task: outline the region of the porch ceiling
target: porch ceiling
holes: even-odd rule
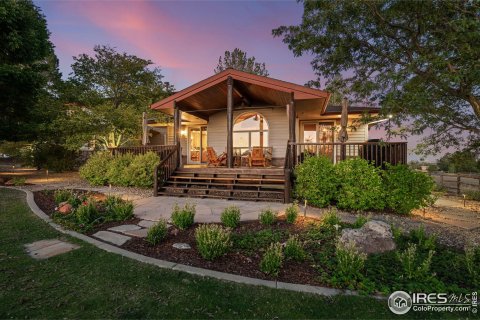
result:
[[[222,110],[226,109],[227,95],[227,78],[231,76],[234,80],[233,100],[235,109],[261,106],[285,106],[290,102],[292,92],[296,103],[301,105],[306,102],[320,113],[326,105],[331,94],[326,92],[266,77],[255,75],[232,69],[228,69],[222,72],[180,91],[169,97],[153,104],[151,108],[172,115],[174,103],[183,111],[201,119],[207,120],[210,115]]]

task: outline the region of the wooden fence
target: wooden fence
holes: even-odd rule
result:
[[[480,175],[474,174],[460,174],[437,172],[431,172],[430,175],[434,179],[438,186],[445,188],[450,193],[461,195],[463,191],[470,190],[476,190],[480,191]]]

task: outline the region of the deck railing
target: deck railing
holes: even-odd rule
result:
[[[112,155],[122,155],[128,153],[132,153],[130,154],[137,155],[144,154],[148,152],[154,152],[159,155],[160,159],[164,159],[172,150],[176,150],[177,145],[148,145],[146,146],[132,146],[126,147],[108,148]]]
[[[158,192],[159,190],[171,176],[176,170],[180,163],[180,144],[169,146],[173,148],[163,157],[161,157],[160,163],[155,167],[154,174],[154,196],[158,196]]]
[[[293,148],[293,153],[287,151],[287,157],[285,160],[285,165],[291,168],[302,162],[308,156],[314,155],[318,156],[322,155],[330,158],[333,163],[352,158],[363,158],[373,163],[377,166],[382,167],[386,162],[394,165],[403,163],[407,163],[407,142],[375,142],[353,143],[289,143],[288,149]],[[292,154],[294,154],[292,159]]]

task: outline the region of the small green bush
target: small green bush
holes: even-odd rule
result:
[[[271,225],[276,222],[277,217],[277,213],[272,210],[273,209],[267,208],[269,209],[263,209],[259,215],[259,220],[261,224],[266,225]]]
[[[153,152],[148,152],[142,155],[135,156],[133,160],[130,164],[125,170],[125,178],[128,182],[128,185],[137,187],[148,188],[152,187],[153,185],[154,170],[157,164],[159,164],[160,160],[159,156]]]
[[[383,173],[385,196],[386,206],[398,213],[403,214],[409,214],[412,210],[431,205],[434,201],[432,193],[435,187],[435,183],[431,177],[424,173],[413,170],[405,165],[388,165],[387,163],[386,169]]]
[[[299,239],[298,235],[291,235],[287,241],[286,240],[284,251],[285,258],[288,260],[292,260],[300,262],[305,260],[306,254],[303,246],[303,244]]]
[[[313,156],[315,157],[307,157],[304,162],[299,165],[295,168],[296,183],[295,184],[295,193],[297,197],[307,200],[309,204],[320,207],[328,206],[336,196],[339,181],[334,169],[334,166],[329,158],[323,156],[319,157]]]
[[[370,219],[370,217],[368,216],[363,215],[359,215],[356,219],[352,226],[354,228],[360,228],[367,223]]]
[[[385,207],[383,185],[379,169],[365,160],[360,158],[356,158],[340,162],[335,167],[335,171],[338,176],[340,188],[337,194],[337,206],[342,209],[359,210],[382,209]]]
[[[14,177],[12,180],[13,185],[16,186],[21,186],[25,185],[26,181],[26,178],[22,177]]]
[[[213,260],[227,253],[232,244],[230,237],[231,234],[229,230],[222,227],[222,226],[214,224],[205,224],[196,228],[195,233],[197,248],[200,254],[204,259],[209,260]]]
[[[97,209],[96,204],[94,201],[88,201],[87,203],[79,206],[75,211],[75,215],[79,223],[87,225],[92,223],[99,218],[99,213]]]
[[[273,230],[269,228],[268,229],[264,229],[257,232],[253,231],[248,231],[244,233],[240,234],[232,234],[233,243],[235,248],[238,249],[245,250],[249,252],[257,252],[260,248],[264,248],[268,246],[274,242],[280,242],[285,236],[285,232],[280,230]]]
[[[469,247],[465,249],[465,260],[467,269],[471,279],[475,287],[479,287],[480,285],[480,268],[478,267],[480,264],[480,247],[475,248],[471,247]]]
[[[106,152],[97,152],[90,157],[84,165],[80,168],[79,173],[82,178],[86,180],[92,185],[99,185],[101,186],[107,184],[108,180],[107,176],[107,172],[110,164],[113,158],[110,153]]]
[[[322,224],[331,226],[340,225],[341,221],[340,217],[338,215],[336,210],[335,209],[331,209],[323,216],[322,220]]]
[[[418,245],[419,248],[423,250],[435,250],[436,246],[437,238],[434,234],[430,236],[427,235],[423,226],[418,227],[420,228],[410,230],[409,235],[409,241],[410,241]]]
[[[221,222],[227,227],[232,228],[236,228],[238,225],[240,221],[241,213],[240,215],[240,210],[238,207],[234,206],[230,206],[230,207],[225,208],[221,214]]]
[[[184,230],[188,228],[193,225],[194,221],[195,211],[196,213],[195,206],[196,205],[185,204],[184,208],[182,209],[176,204],[173,209],[171,216],[172,223],[177,227],[182,230]]]
[[[283,257],[282,246],[279,242],[273,243],[269,246],[264,255],[260,263],[260,270],[265,273],[274,276],[278,276],[283,263],[284,255]]]
[[[152,245],[155,245],[159,243],[166,238],[166,237],[168,233],[168,229],[166,220],[162,219],[161,219],[154,225],[149,229],[147,234],[146,241]]]
[[[471,200],[480,201],[480,191],[472,190],[467,190],[464,192],[466,200]]]
[[[116,221],[124,221],[133,218],[134,206],[132,202],[123,200],[122,201],[115,204],[110,208],[112,215]]]
[[[74,198],[73,192],[70,190],[63,189],[59,189],[54,191],[54,200],[57,205],[62,202],[64,202],[69,201],[73,196]]]
[[[401,265],[403,270],[403,274],[406,278],[410,280],[423,281],[431,277],[430,268],[433,256],[435,251],[429,249],[427,257],[423,261],[417,251],[417,245],[411,242],[408,247],[403,251],[397,253],[397,257]]]
[[[350,286],[354,286],[363,278],[362,271],[364,268],[365,262],[367,258],[366,254],[362,253],[359,253],[355,246],[354,242],[345,243],[338,241],[336,245],[336,249],[335,253],[336,257],[337,265],[335,272],[340,281]]]
[[[295,202],[287,207],[285,211],[286,221],[291,224],[295,223],[296,219],[297,219],[299,211],[298,203]]]
[[[118,186],[128,186],[131,184],[129,179],[129,175],[127,175],[127,169],[136,157],[130,153],[126,153],[126,154],[114,156],[109,165],[106,174],[106,178],[110,184]]]

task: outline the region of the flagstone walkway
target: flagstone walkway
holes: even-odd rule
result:
[[[174,197],[151,197],[140,199],[134,201],[135,206],[134,215],[142,220],[157,221],[162,218],[169,220],[174,206],[177,204],[182,207],[186,204],[194,204],[196,208],[195,222],[200,223],[220,222],[220,217],[223,210],[228,207],[235,205],[240,209],[242,221],[254,220],[258,219],[259,213],[264,209],[270,208],[282,215],[287,205],[282,203],[268,202],[238,201],[234,201],[219,199],[206,199],[196,198]]]

